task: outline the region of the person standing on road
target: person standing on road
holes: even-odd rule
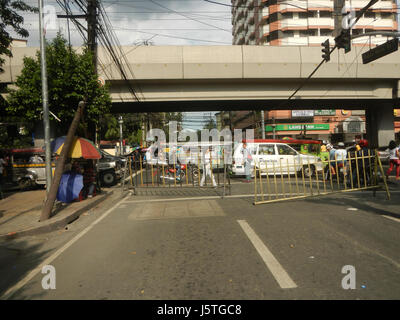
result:
[[[212,159],[211,154],[210,147],[208,147],[205,152],[203,156],[203,175],[200,183],[200,187],[204,186],[206,175],[210,176],[210,177],[212,180],[213,187],[217,187],[217,185],[215,181],[211,167],[211,161]]]
[[[247,147],[247,143],[243,143],[243,150],[242,148],[243,159],[245,170],[246,179],[245,182],[251,182],[251,163],[253,159],[251,155],[251,153]]]
[[[336,174],[335,165],[335,159],[336,149],[334,149],[333,145],[329,143],[326,146],[327,150],[329,153],[329,161],[330,159],[329,167],[329,169],[327,165],[326,176],[326,180],[328,180],[331,174],[332,176]]]
[[[338,169],[343,168],[343,172],[344,180],[346,180],[347,174],[346,170],[347,160],[346,162],[347,157],[347,153],[345,149],[345,146],[343,142],[339,142],[338,144],[338,148],[335,152],[335,157],[337,161],[337,163]]]
[[[400,180],[400,148],[396,145],[395,141],[391,140],[389,144],[389,162],[390,166],[386,173],[386,179],[388,179],[390,174],[394,167],[395,165],[396,167],[396,180]]]
[[[364,178],[364,173],[367,180],[366,184],[369,184],[370,180],[370,171],[369,169],[370,161],[368,157],[368,144],[367,140],[363,139],[360,139],[357,145],[358,147],[356,153],[358,159],[357,160],[357,164],[353,169],[353,178],[352,176],[354,186],[358,186],[358,179],[360,180],[360,184],[359,188],[365,185]],[[358,177],[357,174],[357,166],[358,168]]]
[[[95,188],[95,184],[96,178],[95,173],[93,168],[93,164],[92,160],[89,160],[89,163],[86,164],[84,168],[83,179],[83,181],[85,192],[84,196],[88,196],[87,197],[92,199]]]

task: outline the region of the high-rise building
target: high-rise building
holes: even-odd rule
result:
[[[307,46],[320,46],[323,41],[330,38],[332,45],[334,41],[335,17],[342,14],[334,12],[334,0],[231,0],[232,5],[233,45],[269,45],[278,46],[282,45]],[[397,10],[397,0],[380,0],[369,9],[352,28],[351,33],[357,35],[374,31],[398,31]],[[364,37],[351,40],[353,45],[377,45],[386,41],[388,37],[380,36]],[[358,1],[345,1],[346,7],[356,13],[368,4],[369,0],[360,0]]]

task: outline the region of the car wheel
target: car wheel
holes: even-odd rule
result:
[[[116,183],[117,178],[115,172],[111,171],[107,171],[107,172],[101,174],[101,181],[102,185],[107,187],[112,186]]]
[[[24,178],[20,180],[18,184],[19,184],[19,188],[22,190],[26,190],[32,187],[32,183],[30,179],[28,178]]]
[[[304,177],[306,178],[310,178],[310,177],[314,176],[315,172],[315,168],[314,165],[310,165],[310,168],[308,165],[304,165],[306,166],[303,166],[304,173]]]

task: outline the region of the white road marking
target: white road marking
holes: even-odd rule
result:
[[[397,222],[400,222],[400,219],[398,218],[397,218],[390,216],[384,215],[382,216],[388,219],[390,219]]]
[[[197,197],[188,197],[170,198],[156,199],[136,200],[128,200],[123,203],[142,203],[159,202],[180,201],[202,200],[222,199],[221,198],[221,196],[201,196]],[[245,195],[234,195],[226,196],[223,198],[244,198],[253,197],[254,199],[254,194],[249,194]]]
[[[43,266],[51,264],[54,260],[84,235],[89,231],[98,223],[102,220],[119,205],[124,201],[126,197],[119,201],[96,220],[87,227],[72,239],[50,256],[46,259],[38,266],[34,269],[26,276],[16,284],[10,288],[1,296],[1,300],[6,300],[10,298],[13,294],[24,286],[39,273],[42,271]]]
[[[254,231],[245,220],[237,220],[237,221],[260,255],[266,265],[282,289],[296,288],[297,286],[277,260],[262,241],[257,235]]]
[[[220,199],[223,197],[221,196],[197,196],[193,197],[189,197],[169,198],[156,199],[136,200],[128,200],[123,203],[144,203],[170,201],[182,201],[201,200],[205,200]],[[254,194],[240,194],[238,195],[225,195],[224,198],[254,198]],[[281,193],[279,194],[269,194],[272,196],[279,196],[288,195],[286,194]],[[360,192],[356,191],[351,193],[353,194],[361,194],[364,192]],[[292,196],[295,195],[303,195],[303,193],[293,193]],[[261,193],[259,193],[258,195],[259,199],[261,197]],[[264,193],[265,197],[269,195]],[[179,187],[175,189],[179,191]],[[172,191],[176,188],[171,188]],[[148,188],[149,191],[152,188]],[[382,191],[383,194],[386,191]],[[393,193],[397,193],[395,192],[390,192]],[[286,198],[289,199],[291,198]]]
[[[145,169],[141,169],[143,170],[138,170],[138,171],[132,174],[132,178],[133,178]],[[130,175],[129,175],[123,180],[126,181],[130,179]]]

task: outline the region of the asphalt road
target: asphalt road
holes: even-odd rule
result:
[[[128,194],[122,199],[116,193],[106,204],[92,210],[70,225],[67,230],[0,243],[0,273],[8,276],[0,278],[0,294],[3,299],[166,299],[236,299],[240,300],[295,299],[400,299],[400,193],[393,191],[391,201],[385,200],[385,194],[380,191],[374,199],[370,191],[254,206],[250,197],[227,197],[223,199],[206,194],[196,199],[184,200],[184,196],[133,196]],[[53,265],[56,271],[56,289],[42,289],[42,280],[45,275],[41,273],[42,265]],[[342,281],[347,274],[342,273],[342,267],[352,265],[355,271],[355,289],[343,290]]]

